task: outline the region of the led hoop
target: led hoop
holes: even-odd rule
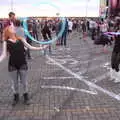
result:
[[[120,35],[120,32],[107,32],[103,34],[110,35]]]
[[[66,18],[62,17],[60,19],[62,20],[62,24],[61,29],[57,36],[52,39],[52,40],[45,41],[43,42],[39,40],[40,41],[36,40],[33,36],[32,37],[28,30],[27,23],[28,18],[23,19],[23,25],[25,33],[30,39],[31,40],[39,44],[50,44],[56,41],[61,37],[62,37],[63,33],[65,29],[66,22]],[[57,9],[60,9],[54,5],[50,3],[39,3],[42,4],[47,4]]]

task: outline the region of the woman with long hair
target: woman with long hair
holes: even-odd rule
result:
[[[24,99],[24,104],[28,105],[29,103],[29,97],[28,93],[26,77],[27,73],[28,67],[25,55],[25,50],[24,46],[32,50],[39,50],[46,49],[47,46],[46,45],[42,47],[34,47],[27,43],[25,39],[21,37],[17,36],[13,28],[13,24],[12,27],[9,23],[9,25],[5,27],[4,32],[3,49],[2,53],[0,57],[0,62],[1,62],[5,59],[7,55],[7,51],[9,52],[8,69],[9,72],[11,77],[13,80],[14,96],[13,104],[11,105],[15,106],[19,101],[19,81],[18,79],[19,77],[23,86],[24,91],[23,95]]]

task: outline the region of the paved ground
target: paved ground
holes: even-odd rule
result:
[[[120,89],[120,84],[115,82],[115,81],[110,79],[110,63],[111,49],[109,48],[106,54],[102,52],[102,47],[93,45],[93,41],[88,38],[84,41],[85,40],[80,39],[79,33],[74,32],[71,37],[69,35],[68,42],[68,48],[58,47],[54,50],[52,55],[44,56],[39,52],[31,52],[34,59],[28,62],[29,64],[28,81],[31,106],[25,106],[21,103],[14,108],[11,106],[12,100],[11,80],[7,71],[7,60],[0,64],[0,120],[120,120]],[[20,94],[22,95],[23,90]]]

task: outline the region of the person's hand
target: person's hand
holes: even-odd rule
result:
[[[44,45],[43,48],[44,51],[46,49],[50,46],[48,45]]]

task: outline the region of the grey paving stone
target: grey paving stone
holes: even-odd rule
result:
[[[69,74],[65,71],[54,64],[48,64],[46,57],[38,52],[32,51],[32,57],[35,59],[28,61],[29,67],[28,75],[27,77],[30,96],[30,100],[31,104],[30,106],[25,106],[21,103],[14,108],[11,106],[13,93],[11,87],[11,79],[7,71],[7,60],[3,62],[3,63],[0,67],[0,120],[120,120],[120,110],[119,101],[109,96],[104,93],[99,91],[94,95],[89,93],[91,90],[88,85]],[[79,39],[79,34],[74,35],[74,31],[72,34],[72,38],[68,40],[68,46],[71,50],[63,48],[57,46],[57,49],[52,51],[56,54],[51,56],[50,57],[61,62],[60,59],[66,62],[61,64],[67,68],[78,74],[83,71],[87,71],[83,74],[83,78],[87,76],[87,80],[93,82],[92,80],[99,77],[108,72],[108,70],[101,67],[94,68],[96,66],[99,64],[105,64],[106,62],[110,62],[111,51],[109,51],[107,55],[101,52],[102,47],[93,45],[93,41],[88,38],[86,42]],[[119,86],[120,85],[110,81],[109,77],[104,78],[106,79],[96,80],[96,84],[103,88],[108,90],[117,94],[120,92]],[[77,91],[68,89],[68,87],[77,88],[79,90],[83,89],[88,92]],[[53,86],[58,86],[58,88],[42,88],[43,85],[48,87]],[[60,89],[60,87],[67,87],[66,89]],[[77,64],[73,64],[75,59],[76,62],[77,60]],[[21,90],[21,96],[24,91]],[[66,78],[70,76],[72,78]],[[22,89],[22,86],[19,88]],[[95,69],[90,68],[92,67]],[[71,61],[68,60],[71,59]],[[53,79],[48,79],[51,78]]]

